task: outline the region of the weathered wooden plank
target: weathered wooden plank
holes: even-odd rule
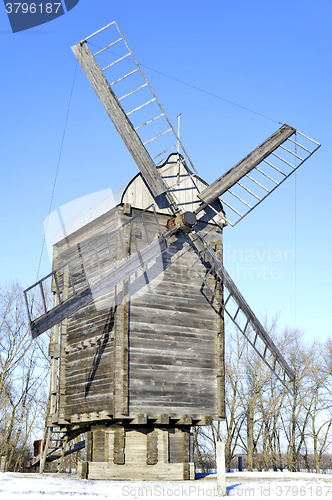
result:
[[[168,429],[161,428],[157,428],[158,442],[158,462],[162,464],[168,464],[169,462],[169,436]]]
[[[39,317],[31,323],[31,328],[33,339],[39,335],[64,319],[70,316],[80,309],[108,291],[111,288],[127,278],[141,268],[142,262],[148,262],[158,256],[166,248],[164,239],[162,239],[152,243],[139,255],[134,255],[125,262],[112,271],[108,277],[101,280],[94,285],[80,292],[64,301],[60,304],[56,306],[49,312]]]
[[[98,463],[90,462],[88,469],[88,478],[93,479],[108,480],[112,479],[117,480],[131,480],[135,477],[135,480],[158,481],[179,481],[184,480],[183,464],[176,463],[157,464],[153,466],[150,466],[145,463],[144,464],[132,463],[119,467],[115,464],[103,463]]]
[[[198,196],[203,202],[208,204],[211,203],[231,187],[239,180],[253,169],[292,135],[297,131],[295,129],[285,124],[281,127],[259,146],[233,167],[200,193]]]
[[[220,313],[216,317],[216,362],[217,390],[216,395],[218,418],[225,418],[226,407],[225,404],[225,342],[224,319],[224,312],[220,307]],[[222,243],[218,242],[215,247],[216,254],[220,262],[223,262],[223,252]],[[216,297],[223,304],[223,284],[218,289]]]
[[[114,429],[114,456],[113,458],[114,464],[121,465],[125,464],[125,455],[124,451],[125,441],[125,432],[124,428],[119,427],[119,428]]]
[[[105,430],[103,429],[95,429],[97,430],[93,430],[93,444],[92,461],[97,462],[104,462],[105,460]]]
[[[117,130],[141,172],[145,180],[155,197],[167,191],[167,187],[160,175],[156,167],[134,128],[131,122],[124,111],[93,56],[86,42],[84,41],[71,47],[80,64],[85,73]]]

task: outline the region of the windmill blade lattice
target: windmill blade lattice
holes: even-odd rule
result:
[[[247,215],[291,175],[319,148],[320,144],[287,125],[283,125],[282,127],[231,169],[200,193],[199,198],[205,203],[195,211],[199,213],[206,205],[210,205],[218,196],[227,210],[227,221],[231,226],[235,225]]]
[[[292,384],[295,380],[295,375],[251,309],[236,286],[212,248],[198,235],[190,238],[199,256],[193,267],[202,281],[203,285],[202,291],[211,305],[215,308],[217,312],[225,311],[236,327],[244,336],[260,357],[286,388],[289,392],[293,390]],[[214,274],[218,276],[220,281],[216,287],[212,287],[209,283],[209,277]],[[218,296],[218,290],[223,284],[226,291],[226,296],[222,301]],[[202,263],[208,268],[208,270],[204,275],[197,264]]]
[[[186,162],[190,165],[191,171],[197,172],[168,118],[118,27],[117,23],[113,22],[103,28],[72,47],[72,49],[117,129],[141,171],[145,179],[155,196],[165,192],[172,200],[176,199],[176,190],[184,178],[169,176],[164,171],[163,182],[159,179],[154,179],[160,174],[153,167],[166,155],[177,152],[182,156],[180,163]],[[126,130],[122,127],[126,120]],[[113,102],[110,109],[110,98]]]

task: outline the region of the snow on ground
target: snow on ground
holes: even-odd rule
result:
[[[194,481],[165,482],[119,481],[98,481],[77,479],[76,475],[0,473],[0,488],[1,500],[45,500],[49,498],[53,500],[61,500],[67,497],[93,499],[143,499],[155,498],[166,499],[187,498],[191,500],[202,499],[217,497],[217,488],[216,475],[212,474]],[[298,498],[326,498],[332,500],[332,477],[324,474],[295,473],[285,472],[240,472],[226,474],[226,480],[228,496],[248,498],[254,497],[287,498],[291,499]]]

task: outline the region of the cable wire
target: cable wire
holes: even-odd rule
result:
[[[54,180],[51,195],[48,213],[49,216],[51,212],[53,201],[56,184],[59,170],[63,147],[67,126],[69,114],[72,98],[74,86],[75,83],[78,64],[78,61],[76,61],[74,75],[70,93],[69,101],[65,121],[62,137],[61,141],[59,154],[56,168]],[[48,223],[48,217],[47,217],[46,221],[46,225],[44,231],[44,236],[37,271],[36,280],[37,282],[39,274],[45,243],[45,236],[47,231]]]
[[[194,89],[198,91],[206,94],[210,96],[232,105],[240,108],[244,110],[257,115],[274,122],[282,125],[284,123],[267,116],[258,112],[239,104],[234,102],[196,86],[184,81],[174,77],[166,74],[160,71],[139,63],[140,66],[163,76],[170,79]],[[104,50],[118,57],[121,56],[120,55],[108,49]],[[97,48],[101,49],[103,48],[89,41],[88,44]]]

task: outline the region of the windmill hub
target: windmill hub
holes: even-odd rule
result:
[[[168,230],[169,229],[171,229],[178,228],[179,230],[190,231],[192,227],[196,224],[197,220],[196,216],[193,212],[187,211],[188,212],[181,213],[170,219],[167,223]]]

